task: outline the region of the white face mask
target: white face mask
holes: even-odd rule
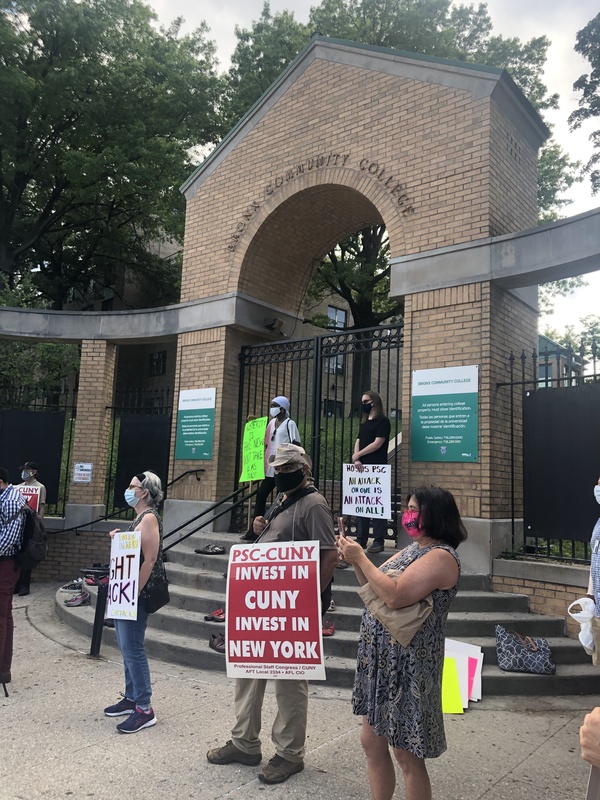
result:
[[[277,406],[271,406],[270,410],[270,414],[272,417],[276,417],[280,414],[283,409],[281,407]]]
[[[600,485],[596,485],[594,488],[594,495],[596,500],[600,505]]]

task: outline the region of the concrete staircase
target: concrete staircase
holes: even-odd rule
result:
[[[482,681],[483,696],[498,695],[569,695],[598,693],[600,675],[577,640],[565,636],[565,618],[544,616],[530,613],[528,596],[490,592],[488,575],[463,575],[460,588],[448,617],[447,636],[481,646],[485,654]],[[147,652],[153,657],[170,662],[212,670],[225,671],[225,658],[208,647],[210,635],[224,629],[224,624],[206,622],[203,616],[225,605],[227,555],[204,556],[195,553],[193,549],[209,542],[223,544],[228,552],[230,544],[239,542],[236,534],[218,533],[197,533],[168,552],[167,571],[170,583],[171,603],[151,616],[146,638]],[[324,639],[327,679],[331,686],[352,687],[362,604],[357,593],[353,569],[336,570],[333,594],[337,611],[325,615],[335,626],[335,636]],[[501,672],[496,661],[494,628],[497,623],[526,635],[546,637],[549,641],[557,667],[556,676],[543,676]],[[95,603],[95,591],[91,589],[93,605],[68,609],[63,602],[70,595],[57,591],[56,608],[58,617],[84,635],[91,636]],[[380,563],[394,552],[389,541],[384,554],[373,556],[375,562]],[[113,630],[104,627],[104,641],[116,644]]]

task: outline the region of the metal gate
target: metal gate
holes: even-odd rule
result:
[[[529,359],[524,352],[521,357],[521,380],[509,382],[511,397],[515,391],[522,393],[522,420],[511,415],[511,428],[514,433],[522,421],[523,529],[523,545],[515,541],[514,530],[516,512],[513,488],[512,516],[513,520],[513,552],[526,552],[529,557],[534,556],[584,562],[589,560],[589,541],[592,529],[600,513],[592,492],[600,476],[600,417],[600,376],[597,372],[596,347],[594,342],[588,352],[583,346],[577,354],[570,348],[559,347],[531,354],[534,380],[524,380]],[[522,466],[514,461],[516,445],[513,440],[513,486]],[[515,359],[511,353],[511,375]]]
[[[47,489],[45,514],[62,517],[67,499],[68,490],[76,404],[76,393],[66,390],[55,393],[36,393],[17,391],[9,397],[0,398],[0,463],[8,469],[11,481],[16,484],[21,482],[19,467],[27,460],[38,463],[38,477]]]
[[[132,476],[145,470],[151,470],[158,475],[165,487],[168,472],[172,415],[172,393],[169,387],[158,389],[125,389],[117,392],[113,410],[105,501],[107,511],[127,508],[123,494]]]
[[[249,418],[267,415],[271,398],[282,394],[290,400],[292,417],[298,425],[303,445],[312,458],[315,482],[335,513],[340,511],[342,464],[350,461],[359,426],[361,394],[370,388],[382,394],[385,412],[391,422],[391,443],[389,462],[392,466],[392,485],[400,495],[399,446],[401,430],[401,391],[403,328],[399,325],[359,330],[333,332],[309,338],[243,347],[240,354],[239,410],[235,476],[240,476],[242,428]],[[390,526],[395,537],[396,512]]]

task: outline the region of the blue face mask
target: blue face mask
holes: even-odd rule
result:
[[[136,497],[134,489],[127,488],[124,493],[124,498],[128,505],[132,507],[135,507],[141,498],[140,497]]]
[[[31,473],[27,471],[22,471],[21,474],[21,479],[24,481],[28,480],[31,476]]]

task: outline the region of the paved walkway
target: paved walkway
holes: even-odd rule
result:
[[[226,742],[232,718],[232,684],[223,675],[152,661],[154,705],[159,721],[155,727],[127,737],[115,732],[116,721],[103,716],[101,708],[117,699],[123,683],[119,653],[104,646],[101,660],[88,658],[89,642],[58,621],[53,612],[55,585],[36,585],[28,598],[15,598],[15,654],[9,699],[0,699],[0,727],[3,745],[0,760],[0,799],[5,800],[53,800],[64,797],[141,800],[192,798],[199,800],[260,798],[266,795],[303,800],[368,800],[369,794],[364,758],[359,743],[359,722],[350,712],[349,691],[312,684],[305,771],[281,786],[267,788],[256,779],[257,768],[209,765],[204,756],[207,748]],[[577,800],[585,797],[588,769],[579,756],[578,730],[586,710],[600,703],[600,697],[581,697],[484,699],[462,716],[445,717],[449,749],[441,758],[429,762],[435,800],[449,800]],[[274,713],[273,696],[268,691],[264,717],[267,732]],[[267,735],[262,746],[267,759],[274,753]],[[400,781],[396,797],[404,797]]]

